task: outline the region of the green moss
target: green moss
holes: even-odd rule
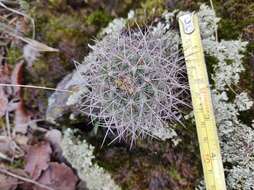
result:
[[[100,166],[109,171],[116,182],[121,185],[122,189],[148,189],[150,185],[154,185],[154,183],[149,184],[153,179],[155,183],[161,180],[165,182],[169,181],[173,182],[171,188],[180,189],[190,190],[194,188],[194,184],[201,174],[201,168],[198,145],[196,134],[196,129],[188,120],[186,128],[182,126],[178,128],[177,132],[183,140],[175,149],[170,141],[159,141],[155,139],[139,139],[134,146],[130,149],[128,144],[116,142],[107,147],[107,145],[112,139],[107,138],[103,148],[101,145],[105,132],[103,129],[99,128],[99,132],[96,136],[90,137],[86,136],[86,140],[94,146],[96,159],[94,161]],[[187,169],[190,171],[191,175],[185,173]],[[181,159],[181,163],[178,162],[178,158]],[[184,153],[184,158],[180,155]],[[193,174],[194,178],[191,177]],[[166,189],[166,187],[161,187]]]
[[[141,8],[145,10],[146,13],[151,14],[161,14],[165,9],[165,1],[163,0],[146,0],[141,3]]]
[[[55,45],[64,40],[65,41],[70,41],[76,43],[84,43],[87,39],[84,34],[83,31],[81,18],[76,15],[61,15],[59,16],[53,16],[45,22],[42,24],[44,25],[41,32],[44,34],[44,40],[48,42],[51,45]]]
[[[102,10],[96,10],[86,17],[85,18],[85,22],[89,25],[96,25],[101,27],[105,27],[113,18],[113,17],[109,15],[109,14]]]
[[[8,49],[7,56],[7,60],[9,64],[14,65],[15,65],[20,58],[22,58],[22,54],[23,55],[20,48],[14,47],[12,47]]]
[[[143,26],[153,21],[155,17],[159,17],[164,11],[166,9],[165,2],[164,0],[144,0],[140,2],[142,3],[141,4],[139,9],[138,7],[135,11],[135,20],[130,20],[128,24],[131,27],[136,27],[136,23],[137,24],[142,27]]]
[[[254,85],[253,80],[254,76],[253,57],[254,47],[254,43],[252,42],[253,43],[249,43],[247,47],[247,51],[245,53],[245,57],[243,62],[245,69],[245,70],[241,75],[241,80],[239,86],[236,90],[240,92],[244,90],[245,91],[247,91],[251,98],[254,99]],[[240,112],[239,118],[243,123],[248,125],[250,126],[253,119],[254,111],[254,107],[252,106],[253,107],[249,110],[244,112]]]
[[[216,12],[218,16],[222,18],[222,19],[219,24],[219,28],[218,33],[219,31],[219,37],[226,40],[233,39],[237,39],[241,34],[244,28],[250,24],[254,23],[254,18],[253,14],[254,10],[254,4],[252,0],[229,0],[224,3],[223,3],[216,1],[215,6]]]
[[[44,80],[44,76],[46,76],[49,71],[49,65],[45,63],[46,62],[42,59],[39,59],[35,61],[32,67],[33,72],[34,76],[35,74],[38,80],[39,78],[40,83],[43,83],[49,86],[49,87],[53,85],[52,83],[50,86],[50,80],[46,78]],[[34,82],[37,83],[36,78],[35,78],[31,80]],[[42,82],[42,80],[44,81],[48,81],[46,82]]]
[[[5,120],[2,116],[0,119],[0,128],[1,130],[4,126],[5,128]]]
[[[23,159],[17,159],[19,160],[15,160],[12,162],[11,163],[10,167],[15,168],[13,169],[24,168],[25,164],[25,160]]]
[[[84,31],[85,26],[82,19],[81,13],[73,11],[69,12],[66,9],[65,14],[59,13],[57,8],[53,9],[54,8],[48,9],[44,9],[43,4],[38,3],[34,5],[34,6],[30,11],[30,13],[35,20],[36,26],[36,33],[40,40],[47,44],[51,46],[56,46],[63,41],[68,42],[77,43],[81,44],[86,42],[86,35],[87,35]]]
[[[19,4],[22,10],[28,11],[30,8],[30,3],[29,5],[30,1],[31,0],[19,0]]]
[[[170,176],[175,180],[178,181],[182,181],[183,179],[181,175],[177,169],[178,168],[172,167],[169,171],[168,169],[169,175]]]
[[[218,62],[217,58],[209,55],[205,55],[206,64],[208,76],[210,85],[213,86],[214,86],[214,80],[212,80],[212,75],[214,74],[214,70],[215,64],[216,66]]]
[[[235,20],[228,18],[224,18],[226,19],[222,19],[219,24],[219,30],[218,28],[219,37],[222,39],[228,40],[233,39],[237,39],[241,34],[244,28],[248,26],[250,24],[254,23],[254,18],[252,18],[244,20]]]
[[[241,31],[239,30],[239,26],[234,23],[231,19],[222,19],[219,24],[219,30],[218,28],[219,37],[225,39],[234,39],[238,38],[239,34],[240,36]]]
[[[65,0],[49,0],[49,2],[52,6],[56,7],[63,6],[67,3],[66,2]]]

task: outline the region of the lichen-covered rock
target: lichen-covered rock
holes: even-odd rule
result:
[[[77,93],[65,92],[58,91],[54,92],[49,98],[48,101],[48,105],[46,113],[46,120],[50,122],[55,123],[59,119],[65,114],[69,113],[72,111],[73,113],[78,112],[78,111],[77,107],[75,110],[75,106],[77,102],[75,96],[79,96],[80,88],[82,87],[82,92],[85,92],[87,86],[83,86],[84,82],[84,81],[80,76],[78,72],[74,72],[74,73],[69,74],[57,85],[57,89],[69,90]]]

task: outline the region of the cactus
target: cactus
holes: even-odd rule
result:
[[[81,109],[84,113],[94,119],[100,120],[107,129],[106,136],[110,133],[116,134],[114,140],[119,139],[131,140],[131,144],[139,137],[152,136],[151,131],[157,128],[168,127],[169,123],[181,122],[181,117],[184,107],[189,106],[189,96],[184,58],[181,52],[178,34],[172,30],[167,31],[159,30],[155,31],[153,27],[148,27],[142,30],[138,25],[137,29],[126,29],[115,34],[105,36],[101,41],[96,40],[94,46],[90,46],[92,51],[77,68],[79,72],[85,80],[89,90],[83,95]]]

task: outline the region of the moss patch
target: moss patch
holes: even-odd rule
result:
[[[201,175],[201,165],[198,145],[195,126],[194,128],[190,121],[186,123],[186,127],[178,127],[177,132],[183,141],[176,147],[172,147],[172,142],[168,141],[159,141],[151,138],[138,140],[134,146],[130,148],[128,143],[122,142],[115,142],[107,147],[107,145],[114,137],[109,135],[103,147],[101,146],[105,133],[101,127],[99,131],[96,136],[89,136],[85,135],[88,142],[95,146],[95,155],[96,157],[95,162],[110,172],[115,181],[125,190],[134,189],[169,190],[174,189],[183,190],[181,189],[189,190],[194,189],[195,185],[199,180]]]
[[[7,50],[8,51],[7,54],[7,63],[13,65],[14,65],[21,59],[23,55],[21,49],[17,47],[12,47]]]
[[[49,87],[56,87],[56,85],[67,73],[71,72],[74,68],[73,60],[82,61],[89,51],[88,44],[93,42],[92,40],[102,28],[106,26],[113,18],[122,15],[126,16],[134,1],[132,0],[127,0],[119,2],[118,3],[113,1],[110,3],[99,2],[92,0],[87,2],[83,1],[55,0],[44,0],[40,1],[31,0],[27,1],[30,8],[26,11],[34,18],[36,27],[36,40],[55,48],[59,49],[59,53],[45,53],[36,61],[32,67],[27,70],[25,81],[26,84],[30,84]],[[46,109],[48,96],[53,92],[46,92],[40,91],[35,93],[28,89],[24,89],[24,93],[28,108],[38,109],[42,115]],[[11,49],[10,60],[13,64],[16,60],[18,55],[17,54],[16,49]],[[137,3],[133,3],[134,7]]]
[[[99,26],[104,27],[112,20],[112,16],[111,16],[104,11],[102,10],[96,10],[86,17],[85,18],[85,22],[89,25],[95,25]]]
[[[243,60],[243,64],[246,70],[241,75],[240,83],[237,86],[233,87],[236,92],[239,93],[243,91],[247,91],[254,100],[254,86],[253,82],[254,72],[254,58],[253,54],[254,50],[254,44],[253,37],[254,31],[251,30],[251,27],[254,22],[254,2],[251,0],[229,0],[222,3],[218,4],[219,1],[215,1],[217,6],[215,6],[217,14],[222,18],[219,27],[218,33],[220,39],[225,39],[227,40],[241,38],[249,42],[245,56]],[[246,112],[240,113],[239,117],[243,123],[250,125],[253,118],[254,112],[254,107]]]

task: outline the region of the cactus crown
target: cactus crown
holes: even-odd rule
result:
[[[86,81],[89,91],[85,93],[82,102],[82,111],[89,116],[103,121],[104,126],[107,127],[106,137],[109,132],[117,133],[116,138],[132,139],[132,143],[137,137],[151,135],[151,129],[156,128],[165,127],[168,122],[180,122],[181,108],[187,105],[186,97],[188,90],[184,60],[183,56],[179,47],[179,38],[178,34],[172,31],[165,32],[161,31],[153,31],[152,27],[149,27],[144,30],[139,29],[123,31],[117,34],[105,36],[101,41],[96,41],[95,45],[91,47],[92,51],[85,59],[83,63],[79,67],[80,72]]]

